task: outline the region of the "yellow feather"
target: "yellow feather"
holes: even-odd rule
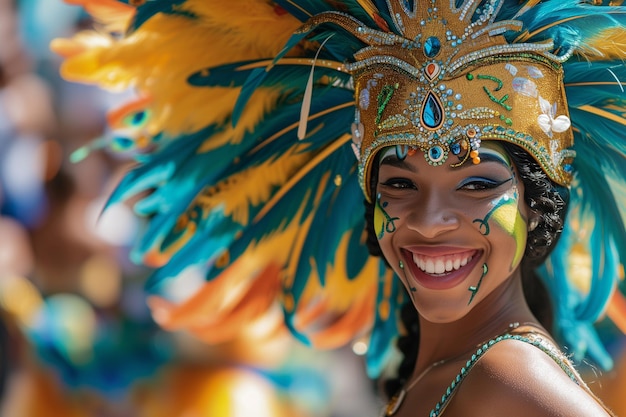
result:
[[[528,0],[524,6],[517,12],[513,18],[513,19],[517,18],[521,15],[522,15],[532,8],[540,2],[540,0]]]
[[[613,122],[626,126],[626,119],[615,114],[594,106],[588,105],[578,106],[578,109],[607,119]]]
[[[182,15],[156,14],[128,37],[116,41],[108,35],[85,31],[73,38],[73,44],[57,40],[57,49],[73,53],[64,64],[62,70],[63,76],[74,81],[97,84],[106,89],[118,91],[133,87],[142,95],[153,98],[154,118],[149,129],[153,132],[162,130],[172,135],[195,131],[211,123],[224,123],[229,116],[240,90],[226,87],[211,88],[190,86],[186,81],[189,75],[208,67],[249,59],[270,58],[279,50],[300,23],[290,15],[279,16],[266,1],[245,0],[245,8],[234,8],[228,2],[190,0],[185,3],[184,8],[200,17],[192,18]],[[272,105],[274,95],[270,94],[263,97],[253,97],[250,104],[236,130],[228,140],[240,140],[243,132],[255,125],[261,115]]]
[[[207,188],[196,200],[196,204],[204,208],[205,212],[223,204],[225,214],[231,216],[233,220],[243,225],[248,225],[250,221],[249,207],[258,205],[268,201],[272,191],[285,182],[298,171],[301,166],[311,157],[310,153],[297,151],[300,146],[297,145],[277,158],[265,160],[263,164],[253,167],[229,177],[220,183]]]
[[[600,59],[604,60],[621,59],[626,55],[626,29],[621,27],[617,28],[612,28],[601,31],[595,36],[585,43],[588,48],[596,52],[593,56],[588,56],[591,54],[585,54],[586,57],[590,59]]]
[[[273,57],[280,51],[290,36],[302,23],[288,13],[278,13],[272,4],[265,0],[238,0],[234,6],[232,2],[220,0],[187,0],[182,8],[199,16],[204,24],[215,29],[220,34],[221,42],[227,42],[229,47],[244,50],[247,56],[260,57]],[[229,53],[229,49],[225,49],[224,53]]]

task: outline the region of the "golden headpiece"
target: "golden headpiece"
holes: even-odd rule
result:
[[[521,23],[514,20],[493,22],[497,9],[495,1],[483,3],[482,11],[476,10],[480,2],[466,0],[459,8],[451,1],[449,7],[439,7],[438,2],[431,0],[429,5],[411,9],[407,1],[388,2],[395,24],[402,32],[402,36],[369,28],[352,17],[338,13],[325,13],[312,19],[309,23],[334,22],[369,45],[355,54],[355,62],[345,66],[355,79],[356,114],[352,129],[354,151],[359,161],[359,181],[366,196],[369,200],[368,175],[372,158],[383,146],[406,145],[422,150],[427,161],[436,166],[446,162],[455,167],[469,159],[478,164],[481,140],[499,140],[513,143],[527,150],[537,161],[552,180],[566,186],[571,180],[571,163],[575,153],[569,149],[573,144],[564,89],[561,63],[570,55],[557,56],[549,51],[554,49],[552,41],[540,43],[509,43],[504,36],[505,31],[521,29]],[[471,20],[477,13],[480,18]]]

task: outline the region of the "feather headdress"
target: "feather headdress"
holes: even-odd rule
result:
[[[112,203],[151,190],[136,206],[137,212],[150,220],[133,253],[135,260],[157,268],[149,284],[155,316],[165,328],[188,328],[210,342],[231,335],[279,304],[283,309],[287,326],[299,339],[318,347],[336,347],[370,334],[368,363],[370,375],[377,376],[397,330],[396,311],[403,301],[401,289],[380,260],[369,257],[364,242],[363,195],[358,183],[365,161],[357,165],[354,155],[363,156],[359,138],[360,74],[376,56],[396,57],[392,64],[409,74],[412,70],[399,61],[396,51],[415,49],[428,56],[432,50],[456,44],[456,33],[431,41],[417,37],[410,25],[430,25],[439,10],[454,11],[462,23],[476,32],[457,37],[483,51],[477,40],[499,45],[502,50],[532,53],[544,62],[553,62],[554,74],[561,74],[567,106],[576,154],[572,172],[554,163],[555,178],[572,183],[571,211],[563,238],[541,271],[557,306],[556,319],[565,342],[580,359],[587,354],[604,367],[612,365],[592,326],[607,310],[612,320],[626,332],[623,273],[626,233],[625,229],[626,141],[622,135],[626,122],[626,98],[621,80],[626,80],[626,44],[626,8],[575,1],[544,1],[474,0],[439,2],[408,0],[239,0],[235,3],[210,0],[183,0],[133,1],[128,5],[111,0],[84,0],[80,3],[95,13],[102,30],[79,33],[71,40],[58,40],[52,47],[67,58],[61,72],[66,78],[112,89],[134,88],[142,98],[136,103],[117,112],[115,120],[142,123],[115,140],[140,149],[137,167],[128,173],[111,198]],[[537,102],[544,115],[538,126],[547,134],[564,132],[568,124],[553,111],[553,101]],[[590,274],[574,281],[567,261],[575,249],[592,259]],[[547,139],[531,147],[536,154],[552,155]],[[436,77],[442,68],[412,66]],[[452,72],[452,60],[434,62]],[[440,142],[444,152],[455,152],[450,142]],[[480,65],[483,57],[473,56],[467,65]],[[444,129],[438,121],[425,123],[427,128]],[[124,33],[117,32],[120,20],[128,23]],[[515,87],[533,89],[529,82]],[[436,97],[440,110],[447,105]]]

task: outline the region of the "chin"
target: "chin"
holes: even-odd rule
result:
[[[414,306],[422,318],[432,323],[443,324],[456,322],[468,315],[472,308],[479,300],[474,299],[471,305],[468,305],[469,295],[462,300],[456,299],[446,300],[442,300],[442,297],[429,296],[425,296],[426,300],[421,300],[420,297],[412,297],[412,301]]]

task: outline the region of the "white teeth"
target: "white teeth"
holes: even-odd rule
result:
[[[441,259],[437,259],[435,263],[435,273],[440,274],[444,273],[446,271],[444,261]]]
[[[417,267],[428,274],[445,274],[461,268],[471,261],[472,257],[467,255],[462,256],[456,255],[451,255],[435,257],[429,257],[413,254],[413,260]]]

